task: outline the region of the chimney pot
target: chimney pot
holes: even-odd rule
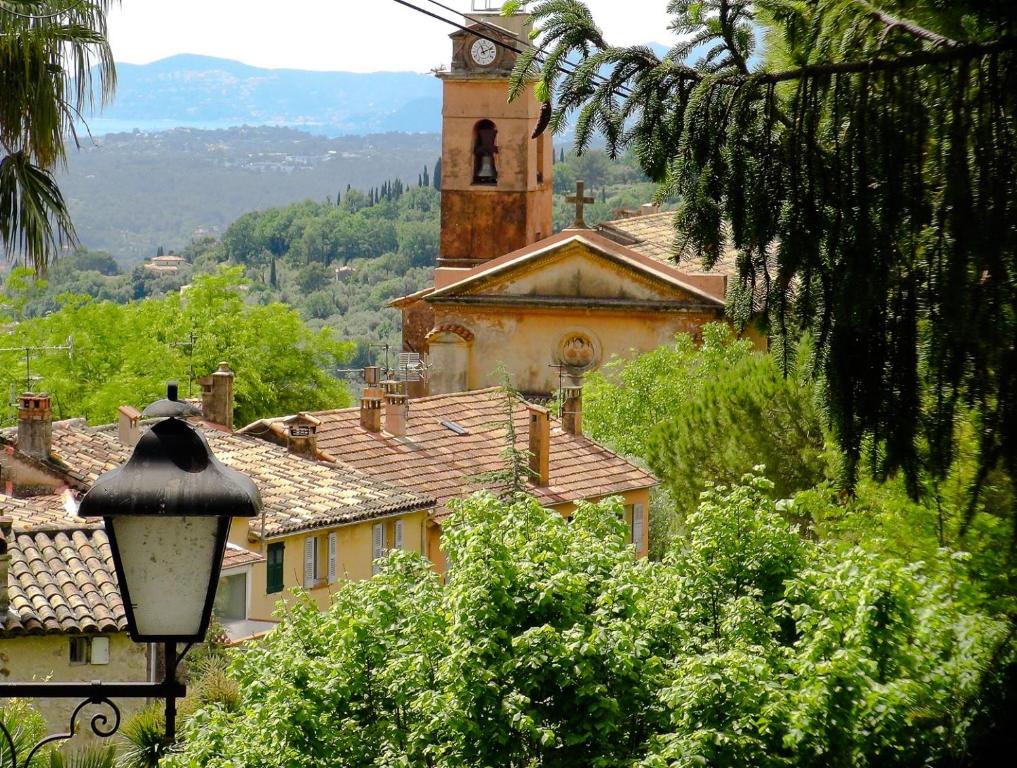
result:
[[[136,445],[140,436],[139,422],[142,415],[136,409],[130,406],[120,406],[118,410],[118,438],[121,443],[128,447],[132,447]]]
[[[570,384],[562,388],[562,427],[566,433],[576,436],[582,436],[582,386],[577,384]]]
[[[365,387],[372,388],[377,386],[379,378],[379,368],[376,366],[366,366],[363,371]]]
[[[174,381],[167,382],[167,399],[174,402],[178,401],[179,391],[178,382]]]
[[[17,438],[18,448],[26,454],[35,458],[44,460],[48,459],[52,444],[52,418],[51,399],[48,394],[25,393],[20,396],[18,402],[18,427]]]
[[[405,436],[408,406],[408,399],[404,393],[397,391],[393,392],[386,392],[385,401],[385,430],[391,435],[397,437]],[[387,383],[402,384],[399,382],[385,382]]]
[[[204,420],[233,430],[234,395],[234,375],[228,363],[222,361],[214,373],[199,380],[202,390],[202,411]]]
[[[381,432],[381,417],[382,399],[380,391],[375,389],[367,389],[361,399],[360,410],[360,420],[362,428],[369,432],[376,433]]]
[[[543,487],[549,485],[550,443],[550,414],[548,409],[531,404],[528,406],[529,445],[529,467],[536,485]]]

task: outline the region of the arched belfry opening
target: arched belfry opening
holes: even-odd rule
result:
[[[497,166],[496,162],[497,148],[497,129],[495,123],[490,120],[485,119],[478,122],[474,129],[474,184],[497,185]]]

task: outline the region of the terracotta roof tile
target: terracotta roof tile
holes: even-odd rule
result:
[[[315,461],[295,455],[282,447],[251,437],[207,429],[204,434],[214,455],[226,465],[251,477],[260,490],[264,506],[265,535],[271,537],[293,532],[356,522],[407,510],[428,509],[433,505],[432,500],[404,487],[390,485],[360,472],[348,465]],[[91,484],[99,475],[124,463],[129,457],[131,449],[123,445],[111,427],[91,428],[76,424],[67,428],[58,422],[53,429],[53,451]],[[252,532],[261,533],[261,517],[251,521]]]
[[[734,247],[729,245],[708,272],[697,259],[684,259],[678,264],[674,261],[676,234],[673,211],[652,214],[629,217],[603,223],[597,228],[602,234],[636,252],[678,268],[691,277],[702,275],[717,275],[727,277],[729,282],[737,280],[739,273],[737,261],[738,255]],[[753,306],[757,313],[764,310],[766,303],[766,286],[760,281],[756,286],[753,297]],[[775,259],[771,254],[770,259],[772,274],[777,272]]]
[[[102,521],[97,518],[82,519],[76,515],[76,501],[65,495],[45,495],[26,498],[17,498],[0,493],[0,515],[12,518],[15,532],[68,530],[74,528],[90,529],[102,527]],[[74,506],[70,508],[64,498],[69,498]]]
[[[601,233],[620,242],[630,249],[664,263],[675,266],[674,249],[676,234],[674,223],[675,212],[661,212],[652,214],[629,217],[606,222],[598,227]],[[737,276],[736,257],[735,249],[728,249],[709,272],[703,270],[701,264],[691,260],[683,260],[680,266],[683,271],[689,274],[715,274]]]
[[[481,474],[504,468],[504,462],[500,455],[505,445],[505,395],[497,388],[410,400],[405,438],[368,432],[360,426],[358,407],[313,414],[322,422],[317,431],[317,448],[379,480],[401,484],[438,501],[436,515],[439,519],[448,513],[447,502],[485,487],[472,480]],[[590,439],[564,433],[557,421],[552,419],[549,486],[545,487],[530,486],[531,493],[543,504],[552,506],[584,499],[598,498],[657,484],[655,477]],[[517,401],[512,408],[518,449],[528,450],[528,410],[525,403]],[[265,435],[267,430],[276,428],[282,419],[255,422],[241,432]],[[461,436],[440,422],[453,421],[467,431]]]
[[[30,634],[126,632],[126,617],[117,584],[110,548],[105,531],[98,529],[56,531],[15,532],[9,546],[11,559],[7,585],[10,604],[0,628],[0,635],[15,636]]]
[[[264,557],[257,553],[241,547],[231,542],[227,544],[222,566],[223,570],[244,566],[263,561]]]

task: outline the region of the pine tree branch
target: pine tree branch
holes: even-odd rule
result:
[[[1008,37],[984,43],[959,44],[951,47],[924,51],[895,58],[875,58],[865,61],[837,62],[809,65],[797,69],[774,73],[766,73],[755,75],[741,75],[719,78],[718,82],[734,83],[751,78],[761,83],[777,83],[798,80],[811,77],[841,74],[852,74],[881,71],[892,71],[955,61],[971,60],[1003,52],[1017,50],[1017,38]]]
[[[866,8],[866,15],[871,19],[882,23],[887,29],[887,33],[895,29],[901,29],[913,36],[931,43],[935,46],[957,46],[962,44],[925,28],[909,20],[897,17],[876,8],[864,0],[855,0]]]
[[[1007,37],[987,42],[960,44],[946,48],[931,49],[893,58],[873,58],[867,60],[823,63],[807,65],[796,69],[770,73],[736,73],[715,78],[714,83],[730,85],[751,81],[762,84],[773,84],[820,76],[885,71],[893,71],[935,64],[976,59],[995,54],[1017,50],[1017,37]],[[674,65],[676,79],[696,83],[706,80],[710,75],[684,65]]]

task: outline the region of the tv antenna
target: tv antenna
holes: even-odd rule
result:
[[[25,381],[25,392],[32,391],[32,383],[42,380],[42,375],[33,375],[31,370],[32,357],[39,354],[56,351],[67,351],[69,360],[73,359],[73,337],[69,336],[64,345],[29,345],[17,347],[0,348],[0,353],[16,352],[24,355],[26,368]]]

